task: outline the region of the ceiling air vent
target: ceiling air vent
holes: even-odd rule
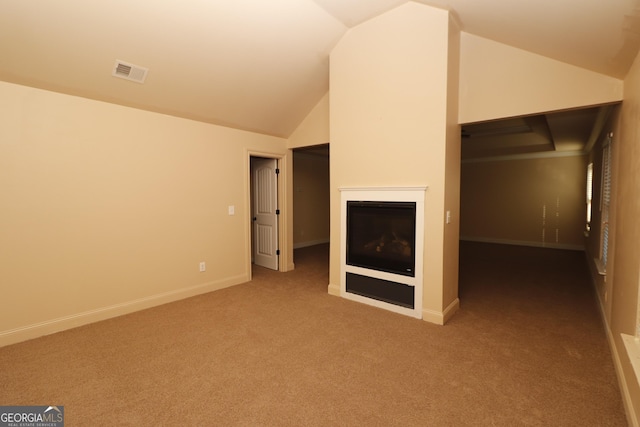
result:
[[[140,83],[144,83],[148,70],[147,68],[142,67],[138,66],[118,60],[117,60],[115,64],[112,76],[121,78]]]

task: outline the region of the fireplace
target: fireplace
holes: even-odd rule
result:
[[[401,188],[357,188],[341,189],[342,208],[341,287],[341,296],[350,299],[415,317],[422,318],[422,266],[424,218],[424,192],[426,187]]]
[[[415,232],[416,202],[347,201],[347,241],[346,264],[355,266],[409,276],[415,276]]]

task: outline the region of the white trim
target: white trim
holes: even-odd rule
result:
[[[330,284],[328,286],[328,294],[334,296],[341,296],[340,285]]]
[[[597,284],[594,277],[591,275],[593,291],[595,292],[600,315],[601,319],[603,323],[610,351],[611,351],[615,370],[622,397],[627,419],[632,427],[640,427],[640,421],[635,411],[627,383],[624,369],[621,363],[619,353],[611,329],[607,320],[605,306],[597,289]]]
[[[427,309],[423,309],[422,313],[423,317],[423,320],[432,323],[439,325],[445,325],[448,321],[455,313],[459,308],[460,301],[457,297],[450,305],[445,308],[443,312],[439,312],[434,310]]]
[[[616,374],[621,391],[626,414],[628,420],[633,427],[640,427],[640,422],[636,413],[635,412],[632,399],[628,388],[624,371],[620,360],[620,356],[608,323],[605,318],[604,311],[603,313],[604,308],[600,306],[601,317],[602,317],[605,327],[606,334],[610,349],[612,353]]]
[[[21,327],[0,332],[0,347],[13,344],[96,322],[116,317],[187,298],[244,283],[249,281],[248,275],[244,274],[221,280],[202,284],[178,290],[158,294],[134,300],[95,309]]]
[[[563,244],[557,243],[552,243],[529,241],[524,241],[504,239],[487,238],[479,237],[461,236],[460,241],[466,241],[486,243],[505,244],[509,245],[524,246],[557,249],[583,251],[585,250],[584,246],[580,245]]]
[[[461,163],[472,163],[493,162],[500,161],[523,160],[535,159],[550,158],[573,157],[586,156],[587,153],[580,151],[568,151],[564,152],[553,151],[551,152],[544,152],[520,154],[498,156],[478,158],[466,159],[461,160]]]
[[[427,190],[427,186],[392,187],[382,187],[340,187],[338,191],[345,192],[361,192],[364,197],[364,195],[372,197],[376,197],[372,192],[386,192],[382,194],[377,195],[377,197],[391,197],[387,192],[407,193],[402,195],[398,198],[394,198],[388,201],[407,201],[401,197],[411,196],[411,193],[416,192],[423,192]],[[378,199],[374,199],[372,200],[378,201]],[[386,201],[388,200],[379,200],[382,201]]]
[[[459,298],[457,298],[449,304],[450,305],[446,307],[443,312],[443,324],[447,323],[450,318],[456,313],[460,306],[460,303]]]
[[[340,257],[341,261],[340,278],[340,295],[344,298],[374,306],[420,319],[422,318],[424,233],[424,205],[426,186],[420,187],[340,187],[341,197],[341,218]],[[347,201],[405,202],[416,202],[415,268],[413,277],[378,271],[352,266],[346,264],[346,211]],[[396,305],[350,293],[346,291],[346,276],[348,272],[381,279],[403,284],[414,287],[414,309]],[[329,292],[333,291],[330,284]]]
[[[346,299],[383,309],[400,314],[420,319],[422,313],[414,309],[408,308],[378,300],[347,292],[341,292],[341,296]]]
[[[625,334],[621,334],[621,336],[631,363],[633,367],[634,372],[639,385],[640,385],[640,338]]]

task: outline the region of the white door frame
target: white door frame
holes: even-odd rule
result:
[[[279,271],[284,272],[294,270],[293,260],[292,237],[292,220],[290,202],[287,189],[292,186],[290,175],[292,166],[292,151],[287,149],[286,153],[278,152],[267,152],[252,150],[245,150],[245,159],[246,157],[245,170],[245,210],[248,214],[245,223],[245,232],[246,270],[249,278],[251,281],[252,255],[252,247],[253,243],[252,230],[253,226],[252,222],[251,201],[252,186],[251,169],[251,157],[273,158],[277,160],[280,173],[277,182],[277,187],[278,207],[280,210],[280,214],[278,218],[278,237],[280,253],[279,266]]]

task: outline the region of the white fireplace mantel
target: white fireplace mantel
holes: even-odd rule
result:
[[[405,315],[420,319],[422,318],[423,278],[424,230],[424,203],[427,186],[418,186],[414,187],[340,187],[341,197],[341,225],[340,250],[341,262],[340,297],[381,308]],[[415,268],[413,277],[348,265],[346,261],[347,241],[347,201],[401,202],[412,202],[416,204]],[[410,286],[414,288],[414,307],[410,308],[347,292],[346,279],[348,273],[374,278]]]

